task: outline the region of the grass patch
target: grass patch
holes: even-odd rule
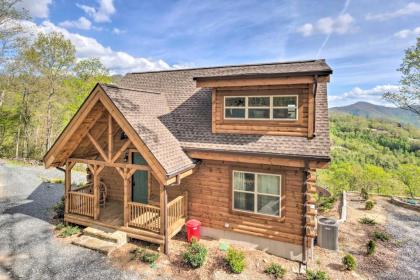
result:
[[[245,257],[244,252],[233,248],[234,247],[230,247],[227,252],[225,259],[232,272],[235,273],[239,274],[240,273],[244,270],[245,266]]]
[[[328,280],[329,278],[326,272],[322,271],[313,271],[308,269],[306,272],[306,279],[309,280]]]
[[[275,279],[279,279],[283,278],[286,272],[286,269],[281,266],[280,264],[272,263],[263,271],[267,274],[274,276]]]
[[[47,183],[58,184],[62,184],[64,183],[64,179],[62,178],[42,178],[43,181]]]
[[[188,247],[186,251],[182,255],[184,262],[193,268],[197,268],[202,266],[205,262],[207,257],[208,251],[204,246],[193,240],[193,241]]]
[[[73,235],[78,234],[82,231],[81,230],[78,226],[74,226],[68,225],[69,226],[64,226],[61,230],[61,231],[58,236],[59,237],[63,238],[72,236]]]
[[[159,253],[151,251],[149,251],[143,248],[137,248],[131,252],[134,256],[133,259],[137,259],[142,261],[143,262],[153,265],[157,261],[160,256]]]
[[[373,234],[373,238],[376,240],[380,240],[384,242],[389,241],[390,237],[387,233],[379,231],[374,231]]]
[[[377,224],[375,220],[375,219],[367,217],[362,217],[364,218],[359,219],[359,221],[361,224],[370,225],[375,225]]]

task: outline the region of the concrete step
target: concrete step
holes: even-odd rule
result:
[[[96,238],[83,235],[79,237],[73,240],[72,239],[72,244],[79,246],[97,251],[107,255],[111,253],[114,250],[120,246],[116,244],[116,243],[103,240]]]
[[[119,245],[123,245],[127,243],[127,233],[117,230],[103,227],[94,225],[96,226],[91,226],[84,229],[83,231],[83,235],[92,237],[100,239],[105,241],[114,243]]]

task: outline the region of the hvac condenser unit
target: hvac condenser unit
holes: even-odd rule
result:
[[[338,250],[338,232],[339,224],[336,219],[321,217],[318,220],[318,231],[317,242],[320,247],[323,248],[331,250]]]

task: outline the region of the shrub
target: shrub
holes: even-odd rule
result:
[[[142,256],[141,260],[146,263],[153,264],[158,260],[159,256],[159,254],[155,252],[145,252]]]
[[[368,200],[369,199],[369,195],[367,190],[364,188],[362,188],[360,192],[360,196],[365,200]]]
[[[65,224],[63,223],[58,223],[55,227],[56,230],[62,230],[65,226]]]
[[[280,265],[281,264],[272,263],[263,271],[267,274],[273,275],[275,278],[276,279],[281,279],[285,275],[286,271],[287,270]]]
[[[65,204],[64,199],[65,201],[64,196],[62,196],[60,201],[55,205],[53,206],[53,210],[55,213],[54,219],[64,219]]]
[[[336,202],[337,198],[336,196],[332,196],[328,197],[321,196],[318,203],[318,209],[322,212],[324,212],[333,208],[334,203]]]
[[[306,272],[306,279],[309,280],[328,280],[329,278],[326,272],[320,271],[312,271],[308,269]]]
[[[373,234],[373,238],[376,240],[380,240],[384,242],[389,240],[390,238],[388,234],[384,232],[382,232],[374,231]]]
[[[374,254],[376,250],[376,242],[372,240],[369,240],[369,241],[366,246],[367,248],[367,255],[369,255],[369,256]]]
[[[197,268],[202,266],[205,262],[207,255],[208,251],[204,246],[193,240],[193,241],[189,246],[186,252],[183,253],[183,258],[184,262],[191,266],[193,268]]]
[[[354,270],[356,267],[356,260],[354,258],[351,254],[347,254],[347,255],[343,257],[342,262],[346,269],[352,271],[350,270]]]
[[[366,210],[370,210],[373,209],[374,205],[374,201],[370,200],[366,200],[365,204],[365,208]]]
[[[245,266],[245,256],[243,252],[239,250],[237,250],[232,247],[230,247],[227,252],[226,258],[225,259],[229,266],[232,272],[235,273],[239,274],[240,273],[244,270]]]
[[[373,219],[368,217],[364,217],[359,220],[359,221],[361,224],[372,225],[376,225],[376,221]]]
[[[58,236],[63,238],[73,236],[71,235],[79,234],[81,231],[79,227],[78,226],[74,226],[68,225],[70,226],[66,226],[63,228]]]
[[[47,179],[48,184],[49,183],[58,184],[62,184],[64,183],[64,179],[60,178],[50,178],[52,179]]]

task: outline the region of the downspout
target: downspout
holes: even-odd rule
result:
[[[303,191],[302,189],[303,195],[303,208],[302,231],[303,235],[302,252],[302,264],[306,266],[307,264],[307,240],[306,231],[307,219],[306,215],[307,197],[307,181],[308,173],[307,171],[309,167],[308,160],[304,160],[303,181]]]
[[[314,137],[315,135],[315,128],[316,118],[315,120],[316,112],[316,96],[318,84],[318,75],[314,75],[313,93],[314,104],[313,113],[313,131]]]

